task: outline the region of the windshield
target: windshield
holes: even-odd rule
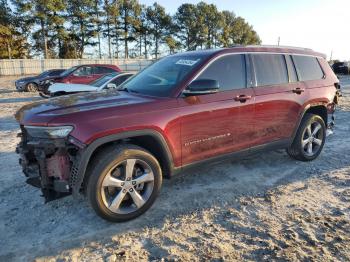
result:
[[[67,76],[72,72],[77,69],[77,66],[73,66],[75,67],[72,67],[66,70],[59,75],[63,77]]]
[[[117,73],[113,73],[111,74],[105,75],[99,78],[91,83],[89,84],[92,86],[99,87],[103,86],[103,85],[111,80],[119,74]]]
[[[193,56],[174,56],[166,57],[151,65],[130,79],[120,87],[126,89],[127,91],[145,94],[147,95],[158,96],[166,97],[170,95],[171,91],[195,69],[200,63],[202,56],[197,55],[197,56],[191,55]]]
[[[40,73],[38,77],[40,78],[45,77],[49,74],[49,71],[45,71],[41,73],[41,75]]]

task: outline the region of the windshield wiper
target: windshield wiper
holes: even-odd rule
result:
[[[119,88],[118,91],[125,91],[131,93],[138,93],[140,92],[132,89],[129,89],[125,87],[121,87],[123,88]]]
[[[119,88],[116,90],[121,91],[129,92],[129,90],[125,87],[121,87],[123,88]]]

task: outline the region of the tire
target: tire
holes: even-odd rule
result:
[[[47,98],[45,99],[52,97],[49,95],[44,94],[46,93],[40,92],[39,92],[39,95],[43,98]]]
[[[326,136],[326,126],[323,119],[318,115],[307,113],[302,120],[292,144],[287,150],[288,155],[296,160],[305,161],[311,161],[317,158],[321,152],[323,148],[325,142]]]
[[[38,88],[37,84],[32,82],[33,83],[28,83],[26,86],[26,91],[29,92],[35,92],[39,89]]]
[[[161,168],[156,158],[146,150],[140,147],[132,145],[122,145],[115,148],[105,150],[96,156],[93,163],[91,171],[88,175],[88,180],[86,189],[88,199],[92,207],[99,216],[111,222],[121,222],[133,219],[139,216],[148,210],[152,205],[160,192],[162,181],[162,173]],[[144,181],[144,183],[139,182]]]

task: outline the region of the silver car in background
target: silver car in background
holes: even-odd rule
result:
[[[50,86],[48,90],[49,94],[48,97],[52,97],[70,94],[84,92],[100,91],[108,89],[115,89],[133,75],[135,73],[131,73],[113,73],[105,75],[89,84],[75,84],[59,83],[55,83]]]

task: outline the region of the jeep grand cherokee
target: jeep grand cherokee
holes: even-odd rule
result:
[[[137,217],[149,209],[159,193],[163,178],[167,178],[194,165],[225,158],[234,158],[264,150],[285,149],[292,158],[302,161],[313,161],[322,151],[328,131],[333,125],[333,115],[337,101],[338,80],[326,61],[324,55],[308,49],[279,47],[248,46],[225,49],[187,52],[166,57],[153,64],[124,83],[121,90],[90,94],[79,94],[26,105],[16,113],[21,129],[21,141],[17,148],[23,170],[29,184],[40,187],[47,201],[71,194],[75,195],[85,191],[91,205],[98,215],[110,221],[124,221]]]

